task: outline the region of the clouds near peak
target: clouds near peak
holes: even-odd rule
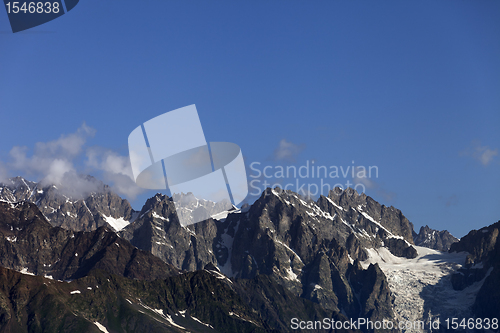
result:
[[[296,159],[300,152],[304,151],[305,145],[298,145],[286,140],[287,139],[281,139],[277,147],[274,151],[273,156],[274,161],[282,161],[295,162]]]
[[[46,142],[37,142],[32,149],[25,146],[14,146],[9,153],[9,161],[0,165],[0,179],[5,179],[9,176],[25,175],[35,180],[41,180],[43,184],[58,184],[69,187],[76,195],[80,192],[82,194],[89,191],[89,186],[75,175],[82,173],[94,174],[98,172],[103,180],[109,183],[116,192],[133,199],[143,190],[136,185],[133,179],[130,163],[128,156],[122,156],[115,152],[101,147],[88,147],[88,142],[96,133],[95,129],[83,123],[75,132],[61,135],[58,139]]]

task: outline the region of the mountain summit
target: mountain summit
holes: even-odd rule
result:
[[[460,241],[446,230],[440,231],[432,229],[426,225],[421,227],[419,233],[414,235],[414,243],[419,246],[427,247],[433,249],[441,251],[448,251],[453,243]]]

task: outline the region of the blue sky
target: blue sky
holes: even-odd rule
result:
[[[156,192],[138,192],[123,185],[128,152],[127,137],[141,123],[165,112],[196,103],[207,141],[232,141],[241,147],[247,164],[301,166],[312,160],[322,166],[378,166],[378,177],[363,180],[368,194],[381,203],[399,208],[417,228],[428,223],[432,228],[449,230],[458,237],[500,219],[498,186],[500,165],[500,1],[280,1],[159,1],[109,1],[85,0],[63,17],[29,30],[12,35],[5,10],[0,10],[0,112],[1,118],[0,175],[22,175],[37,181],[54,170],[44,165],[50,157],[63,159],[61,170],[72,169],[93,174],[112,184],[139,210],[144,199]],[[337,179],[324,179],[337,184]]]

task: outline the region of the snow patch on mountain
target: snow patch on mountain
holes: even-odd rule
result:
[[[115,231],[119,231],[128,225],[130,222],[125,220],[123,217],[118,218],[118,219],[111,216],[105,216],[106,215],[103,216],[106,222],[112,226],[115,230]]]
[[[192,316],[191,315],[191,319],[192,319],[197,322],[212,329],[214,329],[213,326],[212,326],[209,324],[203,322],[197,318]]]
[[[152,213],[153,218],[160,219],[165,221],[169,221],[169,219],[162,216],[155,212]]]
[[[332,200],[327,196],[325,198],[334,206],[339,209],[343,211],[344,210],[343,207],[342,207],[338,205]]]
[[[14,237],[7,236],[6,238],[9,242],[13,243],[17,241],[17,237],[14,236]]]
[[[98,328],[101,331],[105,333],[109,333],[109,332],[104,325],[103,325],[98,322],[94,322],[94,323]]]
[[[172,326],[180,329],[185,330],[186,328],[175,323],[171,316],[167,313],[165,313],[163,309],[155,309],[150,307],[146,305],[139,299],[140,303],[139,304],[146,309],[158,315]],[[152,317],[157,320],[159,319]],[[145,312],[140,311],[143,313]]]
[[[287,245],[284,243],[276,239],[274,241],[279,244],[286,248],[289,252],[290,251],[302,264],[303,262],[299,255],[292,249]]]
[[[35,276],[36,275],[28,271],[28,268],[23,268],[19,271],[17,272],[27,275]]]

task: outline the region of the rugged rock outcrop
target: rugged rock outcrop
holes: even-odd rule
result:
[[[500,252],[500,248],[498,247],[499,241],[499,237],[500,221],[496,223],[478,230],[472,230],[458,242],[454,244],[450,247],[450,252],[468,252],[467,260],[465,264],[469,266],[476,264],[483,263],[492,265],[498,261]]]
[[[410,259],[416,258],[418,254],[416,249],[412,246],[408,244],[405,240],[396,238],[390,238],[385,240],[384,245],[388,248],[390,252],[396,256],[405,258]]]
[[[35,203],[47,219],[53,225],[76,231],[88,231],[95,230],[102,226],[106,226],[116,231],[130,223],[137,216],[127,200],[121,198],[116,194],[105,184],[91,176],[75,176],[71,180],[70,185],[59,185],[30,182],[20,177],[12,178],[4,183],[0,183],[0,200],[12,203],[23,201]]]
[[[481,288],[477,294],[474,304],[472,306],[473,311],[477,318],[498,318],[500,311],[500,287],[499,283],[500,279],[500,221],[496,223],[478,230],[473,230],[451,246],[450,252],[459,252],[464,251],[470,253],[466,258],[465,267],[456,274],[452,276],[452,281],[454,288],[460,290],[478,282],[483,281]]]
[[[381,322],[385,319],[391,319],[395,317],[392,308],[392,304],[394,300],[388,285],[387,279],[377,264],[372,264],[365,270],[363,270],[358,260],[356,260],[349,270],[347,276],[353,287],[354,291],[357,296],[358,303],[361,305],[361,309],[359,317],[368,319],[373,322],[377,321]],[[392,331],[398,331],[396,328]]]
[[[58,280],[69,280],[86,276],[92,269],[102,269],[114,274],[140,279],[156,279],[178,274],[178,270],[171,265],[164,262],[150,253],[136,248],[104,226],[92,232],[76,232],[58,227],[52,227],[34,204],[26,202],[12,203],[0,202],[0,265],[23,273],[46,276]]]
[[[162,194],[158,194],[147,200],[135,222],[123,229],[119,234],[123,238],[128,240],[135,246],[151,253],[165,261],[172,264],[180,269],[192,271],[202,269],[209,263],[218,264],[214,251],[213,243],[219,231],[221,222],[211,219],[185,227],[180,224],[172,199]]]
[[[420,246],[426,247],[437,250],[442,251],[448,251],[451,245],[459,241],[457,238],[452,235],[446,230],[440,231],[432,229],[426,225],[421,227],[419,233],[414,236],[414,241],[415,245]]]

